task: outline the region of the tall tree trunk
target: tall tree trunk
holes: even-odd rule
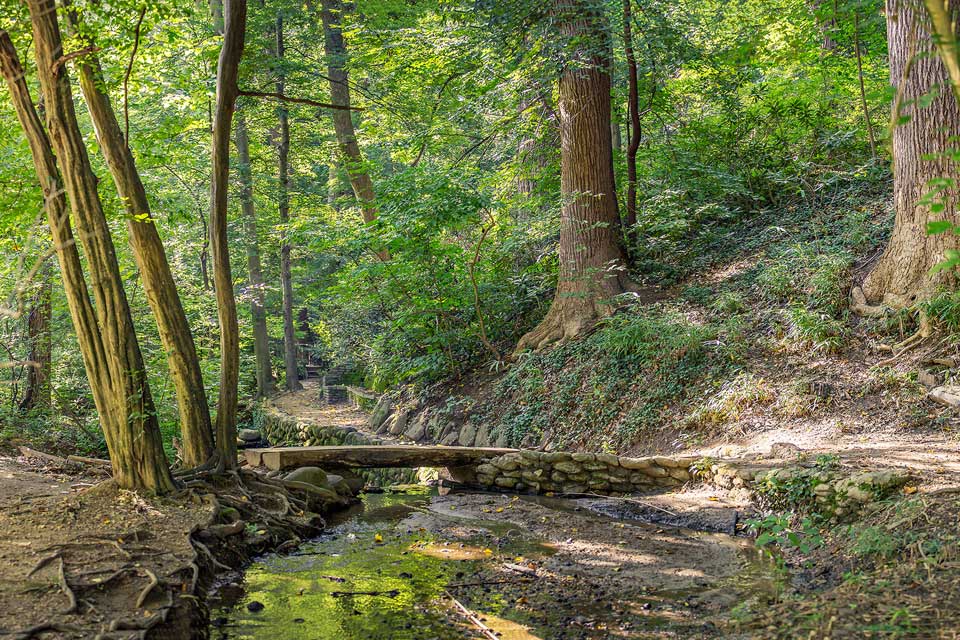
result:
[[[858,80],[861,104],[871,152],[871,158],[876,159],[877,154],[876,143],[866,96],[862,59],[863,53],[860,40],[859,12],[856,7],[854,10],[854,43],[858,74]]]
[[[546,316],[536,328],[521,338],[517,350],[542,347],[554,341],[578,336],[613,309],[613,298],[623,292],[629,283],[625,272],[626,258],[624,251],[614,183],[610,129],[610,83],[608,50],[602,14],[586,0],[559,0],[556,11],[561,35],[566,40],[568,60],[559,81],[559,108],[561,143],[561,185],[560,274],[555,298]]]
[[[895,111],[910,118],[908,122],[895,126],[892,133],[892,152],[894,168],[894,185],[895,225],[886,250],[862,285],[866,301],[898,308],[910,306],[919,300],[930,297],[940,286],[955,284],[955,277],[948,271],[931,274],[932,267],[944,260],[946,250],[960,249],[960,238],[954,233],[926,234],[927,223],[939,220],[960,224],[957,201],[960,196],[960,170],[943,152],[955,146],[954,137],[960,134],[960,106],[950,91],[942,90],[929,106],[919,107],[915,99],[928,93],[934,85],[947,88],[949,79],[941,59],[931,53],[935,48],[924,19],[902,0],[887,0],[887,23],[891,81],[897,88]],[[932,181],[952,181],[938,199],[946,208],[938,214],[920,200],[932,189],[928,185]],[[949,7],[954,16],[960,8],[960,0],[950,0]]]
[[[216,105],[214,113],[211,162],[212,166],[210,234],[211,254],[220,333],[221,364],[219,397],[216,425],[217,449],[225,465],[230,469],[237,465],[236,422],[238,399],[239,355],[239,332],[230,262],[227,232],[230,140],[233,113],[238,92],[238,69],[244,46],[246,18],[246,0],[224,0],[224,39],[218,62],[216,89]]]
[[[625,225],[629,234],[637,221],[637,154],[641,138],[638,90],[638,69],[632,41],[632,19],[631,0],[623,0],[624,36],[625,53],[627,62],[628,90],[628,114],[630,122],[628,146],[627,151],[627,173],[628,191],[626,201]]]
[[[278,108],[279,138],[277,146],[279,179],[278,184],[278,208],[281,227],[281,249],[280,253],[284,347],[285,384],[287,390],[294,391],[301,389],[298,376],[296,335],[295,330],[293,308],[293,293],[291,267],[291,246],[289,242],[287,226],[290,220],[289,203],[289,157],[290,137],[288,112],[285,104],[281,103]],[[280,70],[275,91],[280,95],[284,95],[285,79],[282,68],[284,55],[283,23],[282,16],[278,16],[276,22],[276,54]]]
[[[348,109],[334,109],[331,113],[336,135],[345,167],[356,198],[361,208],[364,223],[374,222],[378,214],[375,202],[375,195],[373,183],[358,144],[351,114]],[[351,102],[346,65],[347,54],[341,28],[341,19],[343,12],[343,3],[339,0],[322,0],[321,18],[324,31],[324,42],[328,68],[328,74],[332,104],[344,107],[351,107]],[[382,260],[389,260],[389,254],[386,249],[379,249],[378,254]]]
[[[236,113],[236,144],[239,163],[237,168],[241,186],[241,202],[246,240],[246,250],[251,297],[250,307],[253,324],[253,332],[257,382],[257,397],[262,398],[272,393],[274,386],[269,341],[266,318],[264,281],[261,264],[256,214],[253,199],[253,188],[249,142],[245,119],[242,110]]]
[[[126,211],[129,240],[149,305],[156,320],[160,339],[166,353],[169,373],[175,389],[180,420],[183,462],[186,467],[197,467],[209,461],[214,451],[212,425],[199,360],[191,330],[151,211],[148,199],[131,151],[105,90],[101,66],[94,54],[78,63],[81,89],[95,128],[98,142]]]
[[[24,397],[20,403],[20,409],[27,410],[49,411],[51,407],[51,335],[50,331],[51,311],[51,278],[49,265],[44,265],[38,272],[39,283],[31,300],[27,320],[27,333],[29,344],[29,350],[27,374],[27,385]]]
[[[76,119],[68,77],[61,58],[63,49],[54,0],[29,0],[38,74],[46,108],[49,138],[45,135],[32,104],[11,44],[5,57],[4,70],[13,69],[8,79],[21,123],[30,144],[38,177],[44,189],[47,211],[84,360],[111,459],[113,475],[120,486],[157,493],[172,491],[174,484],[162,446],[157,418],[107,222],[97,192],[97,184]],[[63,167],[63,185],[78,225],[90,271],[95,305],[91,304],[62,196],[56,161]]]

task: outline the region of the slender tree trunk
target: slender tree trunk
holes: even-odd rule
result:
[[[624,252],[612,169],[610,125],[610,80],[607,42],[602,15],[585,0],[559,0],[556,11],[559,21],[559,28],[568,48],[568,62],[559,81],[559,105],[561,144],[561,188],[560,271],[556,296],[544,320],[520,340],[517,350],[542,347],[553,341],[577,337],[614,309],[614,297],[624,292],[629,283],[625,272],[626,257]]]
[[[197,467],[209,461],[214,451],[212,425],[199,360],[191,330],[151,211],[148,199],[131,151],[105,90],[101,66],[94,54],[78,63],[81,89],[96,131],[97,139],[126,211],[129,240],[149,305],[156,320],[159,336],[167,356],[168,369],[176,393],[182,437],[182,454],[185,467]]]
[[[246,240],[246,250],[251,297],[250,307],[253,325],[254,350],[256,363],[257,387],[257,397],[262,398],[272,393],[274,387],[265,305],[265,289],[260,254],[256,214],[253,199],[253,188],[248,134],[242,110],[236,113],[236,144],[238,155],[238,173],[241,185],[241,202]]]
[[[31,144],[37,174],[44,189],[47,209],[64,276],[68,299],[111,458],[114,477],[120,486],[158,493],[172,491],[174,484],[162,446],[158,423],[118,266],[115,251],[97,191],[97,184],[76,119],[68,77],[61,58],[63,50],[54,0],[29,0],[38,74],[43,94],[50,137],[46,138],[24,85],[19,89],[7,78],[18,105],[18,116]],[[94,307],[86,296],[86,286],[61,196],[54,154],[63,169],[63,185],[78,225],[93,285]],[[75,249],[71,252],[64,247],[66,243]],[[5,70],[14,62],[5,61]],[[22,78],[22,68],[14,74]]]
[[[861,103],[864,118],[865,126],[867,130],[871,153],[871,157],[876,159],[876,143],[871,121],[868,105],[866,98],[865,85],[862,62],[862,50],[860,42],[859,14],[857,10],[854,11],[854,32],[855,40],[854,45],[858,71],[858,78]]]
[[[373,183],[358,144],[350,110],[344,109],[330,110],[335,132],[345,167],[356,198],[360,206],[364,222],[369,223],[375,220],[378,214],[375,202],[375,195]],[[343,13],[343,3],[339,0],[322,0],[321,18],[324,31],[324,42],[332,104],[350,108],[351,102],[346,63],[346,49],[342,33],[340,20]],[[389,254],[386,249],[381,249],[378,253],[382,260],[389,260]]]
[[[641,138],[638,89],[638,69],[632,42],[632,13],[630,0],[623,0],[624,34],[625,53],[627,62],[628,90],[628,111],[630,126],[627,154],[627,175],[628,189],[626,203],[625,225],[629,234],[637,221],[637,155]]]
[[[941,58],[932,54],[935,47],[926,28],[926,21],[902,0],[887,0],[887,21],[891,82],[897,89],[894,118],[900,115],[911,117],[908,122],[894,126],[892,134],[892,152],[894,168],[894,185],[895,225],[886,250],[862,285],[866,301],[898,308],[912,306],[916,301],[930,297],[939,287],[955,285],[955,276],[947,270],[934,274],[930,270],[945,258],[945,251],[960,249],[960,238],[954,233],[927,235],[926,230],[928,222],[944,220],[960,225],[957,202],[960,191],[960,170],[943,152],[956,146],[953,138],[960,134],[960,106],[950,91],[943,91],[926,107],[919,107],[915,101],[930,91],[933,86],[948,87],[949,79]],[[922,197],[931,191],[930,181],[953,181],[936,200],[944,204],[945,209],[937,214],[927,204],[921,204]],[[949,9],[955,16],[960,7],[960,0],[950,0]]]
[[[20,403],[20,408],[24,410],[32,410],[49,411],[51,407],[51,335],[50,331],[51,315],[51,278],[49,266],[45,264],[38,272],[39,285],[35,290],[31,301],[27,319],[27,333],[29,344],[29,365],[27,369],[27,386],[24,397]]]
[[[216,425],[217,448],[225,465],[231,469],[237,465],[236,421],[238,398],[239,356],[239,334],[227,236],[230,136],[233,114],[238,93],[238,69],[244,46],[246,18],[246,0],[224,0],[224,40],[218,62],[211,160],[212,167],[210,235],[214,282],[220,331],[221,364],[219,397]]]
[[[279,179],[278,184],[278,202],[279,218],[282,229],[280,258],[281,263],[282,311],[283,318],[285,382],[286,390],[293,391],[301,389],[298,376],[296,335],[295,330],[293,309],[294,305],[291,268],[291,246],[289,242],[287,226],[290,220],[289,203],[289,158],[290,136],[288,111],[285,104],[281,103],[278,108],[279,138],[277,146]],[[276,55],[281,69],[276,86],[277,93],[284,96],[285,78],[282,69],[284,54],[283,19],[279,15],[276,21]]]
[[[615,154],[622,151],[622,136],[619,115],[614,111],[611,116],[612,119],[611,124],[611,131],[612,149]]]

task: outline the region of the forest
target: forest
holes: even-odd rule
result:
[[[0,638],[511,638],[954,638],[960,625],[960,237],[958,141],[960,134],[960,0],[194,0],[0,0],[0,603]]]

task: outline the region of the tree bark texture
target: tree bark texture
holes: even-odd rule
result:
[[[364,222],[369,223],[375,220],[378,214],[375,202],[375,194],[372,180],[358,144],[350,110],[346,109],[331,110],[331,115],[343,162],[356,198],[360,206]],[[325,52],[327,59],[331,101],[335,106],[350,107],[351,102],[346,63],[347,55],[341,28],[341,20],[343,12],[343,3],[339,0],[322,0],[321,17],[324,33]],[[389,253],[384,249],[379,249],[378,254],[382,260],[389,260]]]
[[[246,18],[246,0],[224,0],[224,40],[218,61],[211,161],[212,167],[210,233],[211,254],[220,333],[221,363],[219,399],[216,421],[217,448],[226,467],[233,468],[237,463],[236,422],[238,397],[239,357],[239,333],[229,254],[227,232],[230,138],[233,114],[238,93],[238,69],[244,46]]]
[[[934,294],[939,287],[955,284],[955,276],[948,271],[931,274],[932,267],[943,261],[946,249],[960,249],[960,238],[954,233],[927,235],[927,222],[942,220],[960,224],[956,202],[960,192],[960,172],[955,164],[942,155],[947,149],[956,148],[956,142],[950,138],[960,134],[960,106],[948,88],[950,80],[941,59],[933,53],[935,49],[923,15],[904,0],[887,0],[887,20],[891,83],[898,89],[894,106],[908,104],[899,114],[910,117],[909,121],[895,126],[892,133],[892,151],[894,174],[895,225],[885,251],[863,284],[863,293],[869,303],[881,303],[896,308],[907,307]],[[932,179],[954,181],[937,200],[947,205],[944,211],[936,213],[919,201],[932,189],[928,185]],[[935,84],[944,88],[929,106],[922,107],[912,101],[928,93]],[[950,0],[950,10],[955,13],[960,7],[960,0]],[[930,154],[935,159],[923,159]]]
[[[288,237],[287,226],[290,220],[289,193],[289,161],[290,135],[288,111],[285,103],[280,103],[278,110],[279,138],[277,143],[278,165],[278,210],[281,229],[280,271],[281,275],[284,352],[285,384],[287,390],[294,391],[302,388],[299,382],[297,362],[297,346],[293,310],[294,306],[291,267],[291,247]],[[276,54],[281,71],[276,84],[276,90],[280,95],[284,95],[285,79],[282,69],[284,53],[283,20],[279,15],[276,21]]]
[[[627,149],[627,176],[628,188],[626,201],[625,224],[628,234],[637,222],[637,154],[641,139],[641,133],[638,90],[638,69],[632,41],[632,15],[631,0],[623,0],[624,36],[625,55],[627,62],[628,92],[628,114],[630,122],[630,131]]]
[[[246,242],[246,250],[249,282],[251,293],[250,307],[252,319],[257,382],[257,397],[262,398],[272,393],[274,387],[265,304],[265,288],[261,262],[256,212],[254,207],[249,140],[245,119],[242,111],[237,111],[235,124],[236,142],[239,164],[237,168],[241,187],[241,204]]]
[[[31,299],[27,319],[27,334],[29,345],[29,351],[27,373],[27,382],[25,394],[19,405],[22,410],[50,411],[51,405],[51,335],[50,331],[51,311],[51,278],[49,265],[45,265],[38,270],[39,281]]]
[[[150,207],[146,192],[130,149],[104,87],[102,70],[95,54],[77,63],[82,92],[95,128],[98,142],[126,211],[129,240],[148,302],[157,324],[160,339],[166,353],[169,373],[175,389],[180,420],[183,462],[186,467],[197,467],[209,461],[214,451],[212,424],[199,361],[192,333]]]
[[[31,0],[27,3],[31,18],[38,74],[45,103],[49,139],[44,133],[24,86],[19,92],[21,104],[17,112],[31,145],[35,166],[45,194],[48,216],[60,259],[69,302],[110,456],[114,478],[123,487],[163,494],[175,488],[162,445],[158,423],[117,262],[115,250],[97,191],[97,185],[77,122],[70,86],[63,61],[62,42],[54,0]],[[87,296],[86,284],[62,197],[57,162],[62,169],[62,181],[79,229],[91,277],[94,306]]]
[[[559,111],[561,142],[561,191],[562,201],[559,258],[560,266],[558,286],[554,300],[546,316],[536,328],[521,338],[517,350],[540,348],[554,341],[572,338],[581,334],[614,309],[614,297],[624,292],[629,282],[626,276],[626,258],[623,246],[612,166],[610,126],[611,110],[608,50],[602,15],[591,7],[586,0],[560,0],[557,5],[561,34],[567,44],[568,61],[559,81]]]

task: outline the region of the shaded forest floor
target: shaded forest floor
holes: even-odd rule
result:
[[[192,596],[197,554],[189,539],[192,532],[211,520],[210,506],[197,500],[146,500],[132,492],[119,490],[113,482],[81,465],[57,465],[45,460],[0,458],[0,603],[0,638],[89,638],[99,633],[103,639],[139,637],[140,631],[160,624],[182,595]],[[191,620],[184,615],[179,628],[186,638]]]

